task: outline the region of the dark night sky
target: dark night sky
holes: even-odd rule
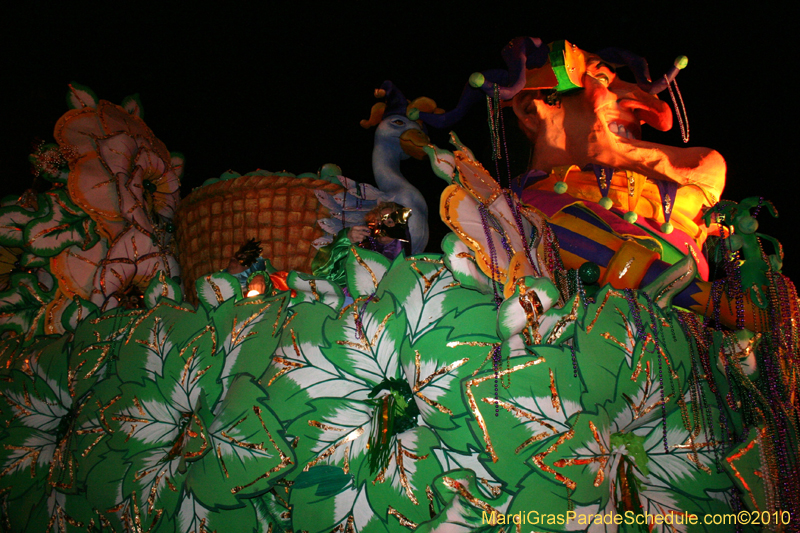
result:
[[[799,256],[793,237],[800,215],[791,185],[799,134],[788,126],[799,118],[796,90],[791,37],[797,17],[760,10],[757,2],[747,9],[711,8],[642,0],[638,5],[569,9],[556,2],[478,3],[377,4],[364,2],[267,2],[240,8],[144,8],[141,3],[70,6],[31,0],[5,11],[1,37],[3,74],[2,194],[21,193],[32,181],[26,157],[35,138],[51,141],[54,122],[66,111],[65,94],[69,81],[90,86],[100,98],[118,103],[129,94],[140,93],[147,123],[171,151],[183,152],[187,161],[183,192],[230,169],[243,173],[258,169],[313,172],[329,161],[341,166],[346,177],[371,183],[371,134],[358,126],[375,100],[371,93],[385,78],[394,81],[408,98],[427,95],[448,110],[455,104],[470,72],[503,66],[499,52],[509,39],[521,35],[538,36],[546,42],[565,38],[589,51],[617,45],[647,57],[654,77],[664,72],[678,54],[689,56],[689,66],[678,78],[691,125],[690,145],[716,148],[728,161],[728,183],[724,197],[735,200],[759,194],[774,201],[782,217],[770,224],[762,210],[761,229],[779,238],[786,247],[786,272],[797,280]],[[483,110],[475,110],[472,119],[454,128],[463,141],[481,153],[489,140]],[[404,172],[434,199],[443,186],[424,163],[409,162]],[[680,145],[677,127],[665,134],[645,133],[645,139]],[[512,158],[523,165],[528,153],[512,144]],[[432,139],[446,148],[445,133],[433,132]]]

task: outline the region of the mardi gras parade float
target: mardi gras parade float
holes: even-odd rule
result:
[[[7,268],[0,289],[2,447],[0,451],[0,531],[310,531],[645,531],[798,530],[800,507],[798,457],[798,299],[792,282],[783,276],[780,243],[758,231],[758,219],[777,214],[768,199],[721,200],[726,172],[724,159],[712,149],[675,147],[641,141],[643,125],[667,131],[675,118],[688,136],[675,78],[686,58],[653,82],[643,58],[617,48],[590,53],[568,42],[520,38],[502,51],[507,69],[474,73],[455,108],[445,111],[427,97],[410,101],[389,81],[374,93],[379,101],[362,125],[376,128],[372,161],[376,187],[349,179],[333,164],[312,173],[229,172],[178,198],[184,157],[169,151],[144,122],[138,97],[111,104],[79,84],[69,85],[69,110],[56,122],[53,144],[42,144],[31,157],[40,187],[1,202],[0,239]],[[430,178],[444,182],[437,213],[450,230],[437,253],[430,253],[428,222],[437,211],[398,166],[409,155],[430,161]],[[493,157],[482,163],[456,135],[463,116],[488,109]],[[504,109],[510,107],[532,149],[528,172],[513,178],[509,172]],[[454,129],[448,149],[430,143],[426,128]],[[627,68],[635,79],[626,82],[617,74]]]

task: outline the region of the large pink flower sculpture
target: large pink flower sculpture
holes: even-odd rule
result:
[[[154,242],[135,227],[131,226],[112,241],[108,252],[95,271],[94,286],[91,301],[103,309],[121,306],[135,306],[131,299],[141,296],[154,277],[162,270],[168,277],[177,274],[179,267],[173,255]]]
[[[69,165],[67,188],[70,197],[96,224],[96,230],[103,238],[92,247],[70,246],[51,259],[51,268],[59,283],[59,289],[66,297],[65,302],[76,296],[92,302],[104,310],[120,305],[129,306],[136,304],[131,300],[140,295],[159,270],[171,277],[179,276],[179,267],[173,255],[171,231],[172,219],[179,200],[179,181],[183,168],[183,156],[170,153],[140,117],[142,108],[135,97],[128,97],[121,106],[97,99],[89,89],[72,84],[69,100],[74,108],[63,115],[56,124],[54,135]]]
[[[85,98],[76,100],[84,107],[71,110],[61,117],[56,125],[54,136],[68,158],[70,169],[68,188],[71,198],[94,219],[102,232],[111,240],[122,232],[129,223],[147,235],[158,234],[173,216],[179,199],[179,181],[183,166],[183,157],[170,154],[164,145],[136,113],[137,107],[130,111],[106,101]]]
[[[68,248],[53,260],[52,268],[59,281],[60,290],[69,297],[78,296],[93,303],[104,310],[120,306],[132,306],[134,302],[130,299],[141,295],[158,272],[162,271],[169,277],[175,277],[179,272],[179,267],[173,255],[135,227],[131,225],[109,242],[103,241],[86,251],[81,250],[76,246]]]

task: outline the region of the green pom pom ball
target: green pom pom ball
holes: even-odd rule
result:
[[[743,234],[749,235],[754,233],[758,228],[758,222],[754,217],[750,216],[745,216],[735,221],[734,226],[737,231]]]
[[[581,265],[578,271],[579,276],[582,282],[586,285],[591,285],[597,283],[599,279],[600,275],[600,268],[597,264],[593,262],[587,261]]]
[[[557,181],[559,182],[556,182],[553,188],[556,193],[561,194],[566,193],[567,189],[568,191],[568,186],[566,182],[562,181]]]
[[[479,72],[476,72],[469,76],[469,84],[474,88],[478,88],[482,87],[485,82],[485,78],[483,74]]]

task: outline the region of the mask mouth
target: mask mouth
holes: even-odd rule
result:
[[[640,128],[635,128],[633,124],[628,123],[627,125],[621,122],[614,121],[607,124],[607,126],[610,132],[620,137],[630,140],[641,140],[641,132]]]
[[[614,132],[609,127],[609,139],[616,141],[611,149],[588,159],[586,162],[612,166],[620,170],[629,170],[651,178],[672,181],[682,185],[694,184],[703,187],[707,192],[712,203],[716,202],[721,194],[724,186],[726,165],[721,155],[714,150],[702,147],[680,147],[636,139]]]
[[[636,124],[645,124],[659,131],[669,131],[673,125],[673,116],[672,111],[667,103],[651,95],[640,94],[639,99],[631,98],[623,98],[619,100],[618,105],[624,113],[633,115]]]

